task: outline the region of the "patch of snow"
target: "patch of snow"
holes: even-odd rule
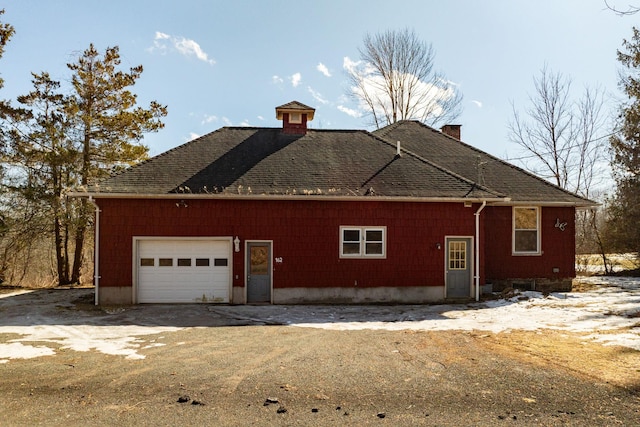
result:
[[[463,306],[438,305],[430,306],[407,306],[404,310],[404,320],[385,319],[385,314],[373,316],[375,321],[343,319],[336,321],[333,314],[322,314],[322,307],[318,307],[313,321],[309,323],[309,317],[297,319],[287,315],[287,324],[294,326],[338,330],[382,329],[391,330],[430,330],[434,331],[453,330],[476,330],[497,333],[513,330],[535,331],[545,329],[584,333],[601,331],[606,333],[588,336],[597,337],[599,342],[632,348],[640,352],[640,278],[606,277],[580,278],[583,282],[599,285],[587,292],[553,293],[545,297],[542,293],[530,291],[520,293],[513,298],[474,303]],[[360,314],[359,319],[367,317]]]
[[[22,337],[10,340],[9,343],[36,342],[48,342],[58,344],[61,348],[84,352],[94,350],[107,354],[124,356],[128,359],[144,359],[145,356],[136,353],[144,341],[136,337],[174,331],[182,329],[177,327],[162,327],[158,326],[150,327],[129,325],[125,326],[62,325],[37,325],[35,326],[0,326],[0,333],[9,333],[22,335]],[[27,358],[41,356],[31,350],[30,346],[21,346],[24,352],[20,353],[20,347],[14,347],[16,353],[9,358]],[[52,349],[48,349],[52,354],[56,353]],[[2,354],[0,347],[0,358]]]
[[[43,356],[47,356],[56,354],[54,350],[45,346],[33,346],[15,342],[7,344],[0,343],[0,363],[6,363],[10,359],[16,359],[20,358],[22,359],[33,358]]]
[[[33,292],[33,290],[19,290],[17,291],[9,293],[1,294],[0,295],[0,299],[2,299],[16,296]]]

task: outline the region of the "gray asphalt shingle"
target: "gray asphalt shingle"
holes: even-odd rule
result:
[[[279,128],[224,127],[145,161],[99,183],[89,190],[93,193],[144,194],[160,195],[180,193],[242,195],[298,195],[408,197],[501,200],[508,196],[515,201],[543,201],[573,204],[590,204],[586,200],[558,188],[522,170],[417,122],[404,121],[372,133],[361,130],[308,130],[305,135],[285,135]],[[396,156],[396,140],[401,142],[402,155]]]

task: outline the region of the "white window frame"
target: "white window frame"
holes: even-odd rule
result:
[[[385,226],[340,226],[340,246],[339,248],[340,258],[359,259],[386,259],[386,251],[387,231]],[[344,231],[359,231],[359,249],[358,253],[344,253]],[[367,243],[382,243],[382,253],[368,254],[366,252],[366,247]],[[367,231],[380,231],[382,234],[382,241],[367,241],[366,238]],[[355,241],[346,241],[346,243],[355,243]]]
[[[512,255],[522,256],[535,255],[541,255],[541,211],[540,207],[536,206],[514,206],[512,209]],[[516,231],[536,231],[536,251],[520,251],[516,250]],[[516,229],[516,209],[534,209],[536,213],[536,229]]]

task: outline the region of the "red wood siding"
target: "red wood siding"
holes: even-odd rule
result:
[[[360,287],[399,286],[444,286],[444,236],[475,236],[475,213],[479,205],[466,209],[462,203],[444,203],[305,201],[208,200],[186,199],[188,207],[176,207],[177,200],[97,199],[100,210],[100,286],[132,286],[132,236],[238,236],[241,240],[241,252],[233,254],[233,286],[244,286],[244,241],[249,240],[273,240],[273,258],[282,258],[282,263],[274,263],[273,282],[275,288],[303,287]],[[541,242],[543,254],[539,256],[512,256],[512,207],[486,207],[481,214],[480,282],[511,278],[563,278],[575,276],[574,257],[575,243],[574,208],[542,208]],[[343,259],[339,258],[340,226],[385,226],[387,230],[386,259]],[[564,232],[555,227],[556,218],[568,223]],[[443,246],[438,251],[437,242]]]
[[[132,286],[132,236],[239,236],[242,242],[240,253],[233,253],[233,286],[244,286],[244,240],[273,240],[273,258],[282,258],[282,263],[274,263],[273,282],[275,288],[298,287],[354,287],[405,286],[444,286],[444,235],[473,236],[475,231],[474,213],[477,207],[465,208],[462,203],[433,203],[300,201],[186,200],[188,207],[176,207],[176,200],[151,200],[99,199],[100,213],[100,286]],[[387,259],[340,259],[339,254],[339,226],[387,226]],[[437,250],[437,243],[442,244],[442,249]]]
[[[289,121],[290,113],[283,113],[283,133],[290,134],[305,134],[307,130],[307,121],[308,121],[306,112],[301,114],[301,123],[292,123]]]
[[[485,243],[486,257],[486,276],[488,283],[493,280],[512,279],[544,278],[555,279],[575,277],[575,209],[570,207],[563,207],[559,208],[545,207],[541,209],[541,246],[542,254],[529,256],[512,254],[512,207],[492,207],[486,210],[485,226],[487,233],[487,238]],[[568,223],[564,231],[554,226],[558,220]],[[554,269],[559,269],[558,273],[554,273]]]

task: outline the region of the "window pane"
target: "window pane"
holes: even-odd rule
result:
[[[383,253],[383,247],[382,243],[366,243],[366,254],[369,255],[382,255]]]
[[[269,250],[267,246],[251,246],[250,251],[250,275],[263,275],[268,274],[269,260]]]
[[[210,260],[207,258],[197,258],[196,261],[196,266],[209,266],[210,264]]]
[[[159,261],[159,266],[165,266],[163,267],[169,266],[173,266],[173,259],[171,258],[160,258]]]
[[[515,228],[519,230],[525,229],[528,230],[537,230],[537,210],[534,208],[515,208],[514,214],[515,216]]]
[[[360,254],[360,243],[344,243],[343,246],[343,254],[351,255],[356,254]]]
[[[140,266],[154,266],[154,258],[141,258],[140,261]]]
[[[228,265],[228,261],[227,259],[215,258],[214,261],[214,266],[223,267],[229,266]]]
[[[346,229],[344,230],[343,231],[343,241],[346,242],[360,242],[360,230]]]
[[[515,233],[515,248],[514,248],[516,252],[538,252],[537,241],[537,231],[522,231],[516,230]]]
[[[178,258],[177,263],[177,265],[182,267],[191,266],[191,259],[189,258]]]
[[[450,241],[449,244],[449,270],[462,270],[466,269],[467,243],[464,241]]]
[[[382,230],[366,230],[366,241],[369,242],[382,242],[383,238],[383,234]]]

